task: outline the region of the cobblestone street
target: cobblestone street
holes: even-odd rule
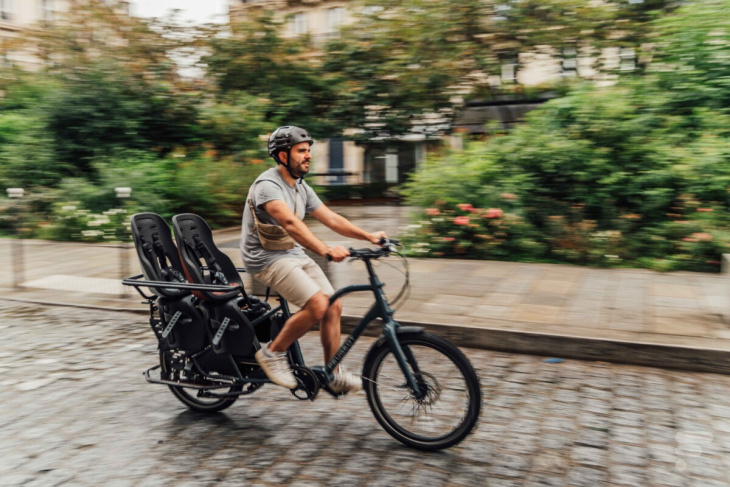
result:
[[[155,338],[142,315],[61,307],[44,307],[0,301],[0,485],[85,486],[231,485],[444,486],[621,486],[724,487],[730,484],[730,377],[574,360],[548,364],[543,357],[464,349],[481,377],[484,399],[480,426],[464,443],[441,453],[424,453],[406,448],[384,432],[373,417],[362,394],[337,401],[322,393],[315,402],[295,401],[287,391],[269,385],[220,414],[206,415],[189,412],[164,386],[147,384],[141,373],[157,363]],[[318,336],[309,334],[301,343],[311,364],[322,362]],[[363,338],[345,361],[356,371],[372,339]]]

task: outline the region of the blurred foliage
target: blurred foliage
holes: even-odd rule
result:
[[[111,2],[75,3],[64,22],[49,23],[14,39],[12,49],[33,51],[45,62],[39,74],[7,69],[0,71],[0,185],[27,188],[22,202],[0,197],[0,232],[47,238],[99,241],[126,238],[120,227],[131,212],[153,211],[168,219],[179,212],[200,213],[214,226],[238,224],[247,187],[266,166],[265,135],[277,124],[303,125],[317,138],[337,137],[346,129],[360,129],[354,137],[396,138],[417,128],[430,137],[446,133],[466,100],[538,97],[545,89],[566,95],[531,113],[526,123],[508,134],[492,128],[488,141],[467,141],[465,150],[429,154],[426,170],[416,175],[403,191],[410,202],[428,209],[411,230],[414,252],[425,255],[558,261],[600,265],[640,265],[654,268],[714,270],[730,239],[728,228],[730,70],[727,10],[729,0],[695,1],[674,12],[677,1],[469,0],[454,3],[419,0],[364,0],[362,14],[337,37],[286,37],[286,21],[262,10],[240,25],[192,27],[167,19],[139,19],[120,13]],[[504,64],[517,54],[561,56],[566,50],[595,59],[596,78],[616,70],[595,54],[608,47],[636,49],[638,68],[613,87],[574,86],[568,82],[532,88],[492,83]],[[196,58],[206,78],[186,78],[180,74],[178,60]],[[134,188],[131,199],[119,201],[113,191],[118,185]]]
[[[199,32],[197,45],[206,51],[200,62],[221,96],[241,91],[262,99],[266,122],[272,125],[293,124],[307,127],[315,137],[337,137],[345,127],[360,129],[355,138],[396,137],[415,130],[438,136],[448,130],[464,99],[498,97],[506,93],[522,97],[533,96],[545,90],[563,89],[564,82],[526,90],[519,85],[493,86],[489,76],[499,76],[503,64],[518,54],[544,54],[561,57],[564,49],[574,50],[583,58],[594,56],[596,73],[604,73],[616,68],[603,65],[598,52],[605,47],[630,47],[640,52],[651,40],[647,34],[646,23],[672,9],[676,2],[669,0],[647,0],[641,3],[613,0],[590,2],[579,0],[466,0],[454,3],[425,0],[365,0],[348,4],[348,9],[357,15],[355,21],[344,27],[339,35],[291,37],[287,35],[289,18],[280,19],[264,8],[247,10],[247,20],[232,26],[212,26]]]
[[[582,0],[465,0],[458,2],[435,2],[428,0],[366,0],[362,15],[338,37],[328,43],[323,68],[336,81],[342,101],[338,104],[337,113],[345,125],[364,129],[362,137],[396,137],[417,128],[429,135],[437,135],[449,130],[450,124],[458,114],[461,99],[493,99],[505,94],[528,95],[520,85],[494,86],[491,77],[499,76],[503,65],[516,60],[517,55],[544,54],[561,58],[564,50],[572,50],[583,58],[595,56],[594,70],[599,75],[615,68],[603,64],[599,52],[606,47],[631,47],[638,51],[649,39],[645,23],[671,8],[676,3],[668,0],[649,0],[634,5],[624,0],[589,2]]]
[[[331,81],[324,76],[317,63],[307,55],[311,49],[310,38],[285,38],[279,34],[286,24],[274,20],[271,12],[254,10],[250,19],[232,26],[230,33],[228,26],[211,27],[202,33],[200,42],[210,53],[201,60],[206,65],[208,75],[216,86],[221,98],[243,92],[250,96],[258,97],[267,127],[294,125],[305,127],[316,138],[328,138],[339,134],[343,127],[332,113],[338,98]]]
[[[199,79],[181,77],[175,57],[196,48],[193,34],[171,18],[147,20],[126,16],[112,5],[93,2],[71,8],[65,21],[43,25],[17,40],[16,50],[30,46],[45,63],[42,71],[33,73],[11,68],[0,72],[4,92],[0,102],[0,184],[5,187],[25,187],[26,195],[21,202],[2,200],[2,206],[12,208],[21,204],[24,235],[58,239],[104,240],[117,233],[111,231],[124,211],[155,211],[167,218],[184,211],[201,213],[215,226],[238,224],[242,207],[241,194],[247,192],[247,186],[264,167],[260,164],[267,153],[259,135],[266,132],[264,106],[261,99],[241,92],[215,99],[210,94],[212,88]],[[118,201],[113,188],[125,185],[133,189],[131,200]],[[9,233],[16,225],[8,219],[0,220],[0,232]]]
[[[409,202],[426,208],[427,224],[413,229],[410,241],[428,245],[431,254],[462,257],[466,248],[472,258],[501,258],[504,241],[513,241],[515,250],[511,257],[602,265],[637,265],[663,270],[719,270],[721,257],[730,243],[730,104],[716,101],[729,79],[727,61],[730,57],[730,18],[716,13],[730,8],[729,0],[710,0],[688,5],[654,24],[657,44],[655,63],[642,78],[622,80],[612,87],[583,86],[563,98],[550,101],[528,115],[526,122],[507,134],[494,130],[487,141],[471,141],[462,153],[444,153],[408,183],[403,191]],[[458,204],[505,211],[500,219],[501,241],[485,230],[482,220],[470,214],[470,224],[459,224]],[[518,244],[527,234],[538,243],[527,252]],[[476,235],[489,235],[486,248]],[[510,232],[516,221],[520,231]]]

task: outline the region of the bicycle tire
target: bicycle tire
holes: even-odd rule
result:
[[[220,398],[205,398],[197,396],[197,389],[178,386],[168,385],[171,391],[176,398],[190,409],[195,411],[207,413],[213,413],[221,411],[229,407],[235,403],[239,396]],[[169,359],[170,361],[170,351],[160,351],[160,362],[163,375],[170,371]],[[236,392],[242,390],[242,386],[231,386],[228,392]]]
[[[455,346],[443,338],[427,333],[398,334],[398,340],[404,352],[414,357],[419,371],[414,370],[412,359],[408,360],[420,387],[425,388],[426,394],[420,400],[407,385],[388,342],[384,338],[375,344],[366,358],[363,368],[363,381],[368,403],[377,421],[392,437],[409,446],[417,449],[431,451],[444,449],[459,443],[473,431],[477,424],[481,409],[481,389],[477,374],[466,356]],[[421,431],[414,430],[422,425],[425,429]]]

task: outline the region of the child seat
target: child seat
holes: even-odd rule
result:
[[[169,226],[160,216],[154,213],[138,213],[131,217],[132,236],[145,280],[178,283],[186,282],[178,252],[172,238]],[[150,291],[158,297],[156,301],[162,327],[158,338],[170,348],[177,348],[192,352],[202,349],[207,344],[207,319],[195,303],[195,299],[188,290],[182,289],[149,287]]]
[[[213,240],[210,227],[200,216],[188,213],[176,215],[172,218],[174,235],[178,246],[184,272],[190,282],[198,284],[210,284],[226,286],[239,286],[243,290],[243,282],[235,266],[229,257],[217,248]],[[196,290],[192,293],[203,300],[211,313],[211,324],[213,328],[213,349],[218,353],[229,353],[235,356],[252,356],[259,347],[254,328],[239,305],[240,293],[237,288],[230,291],[218,291]],[[252,302],[244,292],[242,305],[251,306]]]

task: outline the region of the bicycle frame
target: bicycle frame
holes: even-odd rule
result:
[[[416,379],[408,366],[409,361],[415,369],[416,365],[413,357],[407,358],[397,339],[397,331],[400,326],[392,317],[395,311],[391,309],[382,290],[384,285],[377,276],[369,259],[363,259],[369,276],[370,284],[350,285],[336,291],[330,299],[330,304],[336,300],[348,294],[356,292],[371,291],[375,297],[375,302],[337,351],[332,359],[325,365],[323,371],[330,378],[334,370],[367,328],[369,324],[377,318],[381,318],[383,322],[383,333],[391,348],[398,364],[404,374],[405,379],[416,395],[420,396],[420,390]]]
[[[369,278],[369,284],[361,284],[349,285],[337,290],[329,300],[330,304],[346,295],[357,292],[372,292],[375,300],[372,306],[339,348],[332,359],[325,366],[315,366],[311,368],[315,373],[324,378],[325,384],[332,380],[334,374],[334,370],[365,331],[371,322],[378,318],[383,321],[382,330],[408,385],[414,392],[416,396],[420,396],[420,389],[417,381],[408,364],[417,370],[417,365],[411,354],[406,354],[400,345],[397,335],[400,324],[393,319],[394,310],[390,308],[382,289],[385,284],[380,281],[372,266],[370,259],[362,259],[366,267]],[[139,281],[143,276],[139,275],[123,280],[123,284],[134,286],[142,297],[151,298],[140,291],[139,287],[168,288],[217,291],[228,291],[238,288],[244,294],[243,286],[229,286],[153,281]],[[279,297],[280,305],[269,310],[250,322],[254,327],[281,310],[287,319],[291,316],[287,301]],[[296,341],[289,349],[290,356],[293,363],[297,365],[306,366],[304,358],[299,345]],[[268,382],[268,379],[245,379],[246,382]],[[244,380],[239,376],[238,380]]]

